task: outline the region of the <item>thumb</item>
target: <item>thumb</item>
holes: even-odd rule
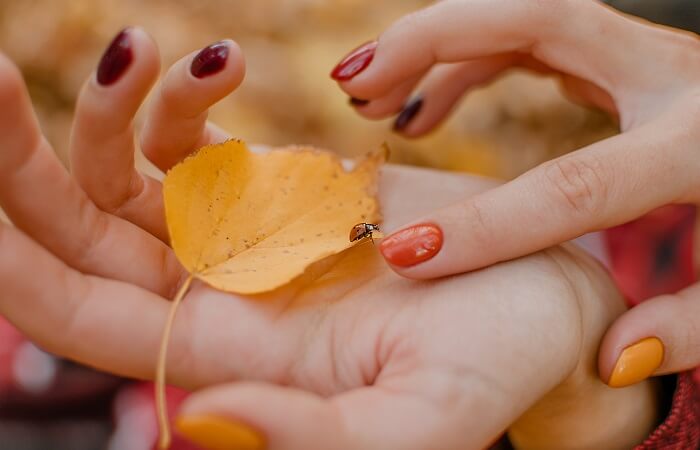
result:
[[[334,448],[339,431],[338,416],[333,414],[328,402],[320,397],[304,391],[261,383],[235,383],[208,388],[191,395],[182,406],[175,424],[177,431],[190,441],[207,450],[238,450]]]
[[[602,342],[599,355],[599,371],[601,379],[612,387],[622,387],[637,383],[651,376],[683,371],[700,365],[700,284],[696,284],[673,295],[665,295],[650,299],[630,310],[620,317],[607,332]]]
[[[486,426],[478,424],[471,428],[462,408],[447,407],[455,401],[454,395],[444,398],[446,404],[437,405],[427,392],[398,391],[377,386],[363,387],[326,397],[298,389],[263,383],[246,382],[217,386],[195,393],[185,401],[176,420],[176,429],[187,439],[207,450],[297,450],[320,449],[347,450],[374,448],[389,450],[483,448],[502,431],[504,424],[497,421]],[[478,401],[468,402],[462,399],[457,404],[473,406]],[[492,398],[488,396],[479,400],[493,405]],[[489,409],[480,404],[480,410]]]

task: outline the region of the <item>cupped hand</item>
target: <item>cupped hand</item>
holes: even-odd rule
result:
[[[364,244],[315,267],[311,272],[280,290],[251,298],[226,294],[196,283],[187,295],[174,326],[167,366],[169,382],[191,389],[203,389],[188,400],[181,413],[180,428],[192,438],[212,447],[218,435],[222,448],[308,449],[313,448],[356,449],[482,448],[513,424],[512,439],[521,448],[567,448],[561,437],[567,435],[572,448],[626,448],[640,441],[653,425],[657,407],[650,382],[617,391],[606,388],[594,375],[596,348],[607,324],[623,310],[622,301],[601,269],[573,249],[558,248],[466,275],[429,282],[406,280],[385,267],[372,244]],[[141,176],[134,168],[132,118],[158,73],[156,46],[143,31],[131,28],[117,38],[95,74],[88,79],[78,101],[71,150],[74,179],[63,169],[38,127],[21,75],[8,59],[0,55],[0,203],[16,227],[0,225],[0,311],[45,349],[118,375],[153,378],[159,342],[172,297],[186,276],[167,243],[159,181]],[[233,41],[224,41],[198,55],[189,55],[173,66],[155,91],[140,144],[146,154],[160,169],[166,169],[200,146],[227,137],[206,122],[206,108],[235,88],[244,75],[242,55]],[[438,172],[388,166],[381,175],[380,198],[389,228],[484,187],[484,181]],[[193,68],[204,64],[212,72],[201,78]]]
[[[332,74],[352,97],[359,113],[369,118],[383,118],[400,112],[395,127],[408,137],[424,134],[441,121],[465,92],[515,66],[558,75],[567,93],[577,100],[598,107],[618,116],[623,133],[543,164],[508,183],[476,195],[467,195],[451,206],[429,213],[386,239],[380,250],[398,274],[415,279],[428,279],[472,270],[540,250],[590,232],[621,224],[665,204],[700,203],[700,165],[697,153],[700,136],[700,38],[693,34],[656,26],[617,12],[599,2],[571,0],[447,0],[402,18],[372,43],[349,55]],[[619,319],[601,349],[601,377],[608,382],[619,354],[627,347],[649,337],[659,337],[667,349],[662,361],[655,346],[647,359],[659,361],[640,375],[668,373],[700,365],[700,287],[694,286],[673,296],[656,298]],[[419,95],[407,101],[420,82]],[[624,383],[638,381],[640,376],[633,376]]]

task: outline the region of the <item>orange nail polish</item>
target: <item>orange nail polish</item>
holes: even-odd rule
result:
[[[415,265],[433,258],[440,250],[443,244],[443,235],[441,229],[433,224],[419,224],[397,232],[384,239],[379,246],[380,251],[388,262],[393,265],[403,267],[407,267]]]
[[[202,416],[188,416],[180,417],[176,423],[177,430],[191,442],[207,450],[261,450],[265,448],[264,440],[260,434],[246,425],[233,420],[212,416],[206,415]]]
[[[663,361],[664,353],[664,347],[661,341],[655,337],[644,339],[637,343],[626,348],[620,355],[613,370],[607,385],[614,387],[625,387],[640,382],[652,375],[660,366]]]

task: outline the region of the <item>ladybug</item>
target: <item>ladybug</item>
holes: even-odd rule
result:
[[[354,225],[350,232],[349,237],[350,242],[357,241],[366,238],[372,238],[372,233],[375,231],[379,231],[379,226],[375,224],[364,223],[361,223]]]

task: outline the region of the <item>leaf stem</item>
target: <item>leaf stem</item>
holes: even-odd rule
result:
[[[166,366],[168,346],[173,325],[177,310],[181,302],[188,290],[193,280],[193,276],[189,275],[179,290],[172,302],[168,318],[163,333],[161,341],[156,370],[155,391],[157,415],[159,424],[160,432],[158,446],[159,450],[166,450],[170,447],[171,441],[171,437],[165,392],[166,382]]]

